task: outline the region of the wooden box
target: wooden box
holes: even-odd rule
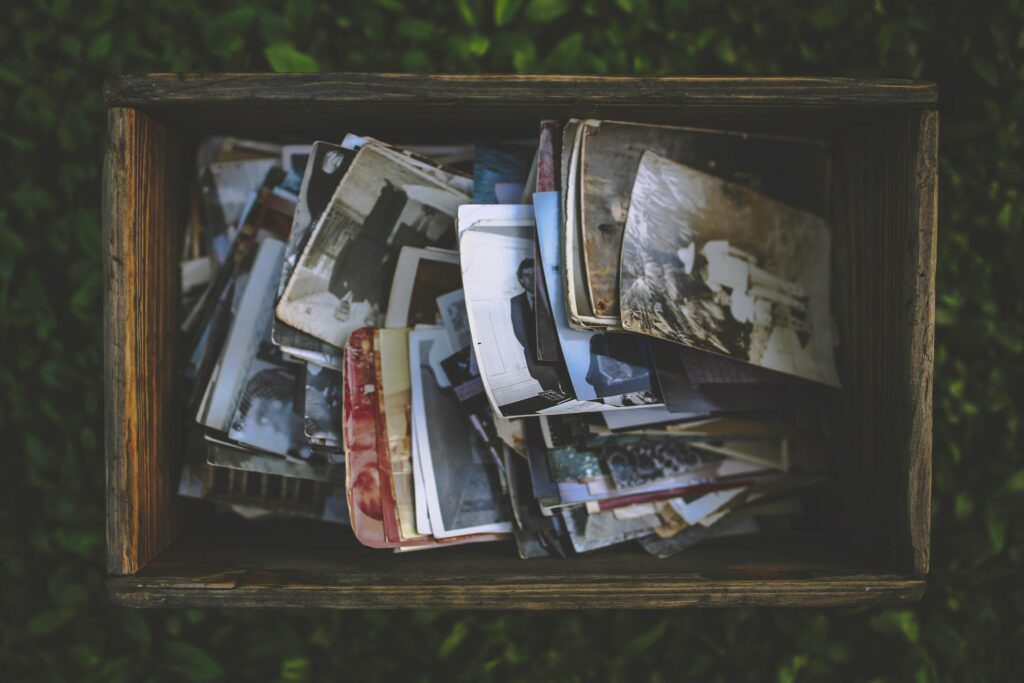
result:
[[[676,607],[687,605],[834,605],[917,600],[923,593],[929,558],[937,147],[937,91],[932,83],[811,78],[760,79],[381,75],[377,74],[246,75],[127,75],[106,83],[109,144],[104,168],[105,360],[108,591],[113,601],[130,606],[267,606],[523,608]],[[347,529],[313,523],[217,522],[175,494],[186,418],[175,391],[177,366],[183,361],[176,334],[179,321],[178,252],[196,141],[205,134],[222,133],[293,141],[338,140],[349,131],[404,143],[532,135],[541,118],[594,117],[820,137],[832,146],[830,217],[834,230],[835,310],[842,342],[838,359],[845,384],[835,482],[836,527],[825,533],[782,533],[709,541],[668,560],[657,560],[630,546],[564,560],[520,560],[506,543],[398,555],[359,547]]]

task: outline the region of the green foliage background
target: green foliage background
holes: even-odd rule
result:
[[[186,0],[121,1],[9,0],[0,13],[0,359],[0,679],[13,681],[230,680],[476,680],[480,679],[755,680],[1019,680],[1022,668],[1024,593],[1021,582],[1024,491],[1021,438],[1024,265],[1021,122],[1024,118],[1024,8],[1021,1],[856,0],[849,2],[654,0],[380,0],[352,4],[318,1]],[[100,169],[105,120],[99,85],[108,74],[154,71],[268,70],[543,71],[638,74],[826,75],[923,78],[938,81],[942,97],[940,220],[935,405],[933,573],[923,603],[897,609],[767,610],[549,613],[370,612],[348,613],[201,611],[138,612],[109,606],[103,595]]]

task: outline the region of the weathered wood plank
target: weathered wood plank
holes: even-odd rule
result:
[[[226,74],[159,74],[118,76],[107,81],[104,88],[108,106],[172,106],[181,104],[240,103],[256,106],[272,102],[358,105],[390,103],[414,103],[418,105],[476,105],[494,104],[512,109],[525,106],[569,104],[574,105],[635,103],[650,106],[663,106],[802,107],[935,107],[938,92],[932,83],[898,80],[867,80],[839,78],[620,77],[565,75],[545,76],[453,74],[335,73],[313,74]]]
[[[927,574],[929,556],[934,322],[935,228],[937,165],[937,116],[936,112],[908,112],[842,133],[835,143],[834,219],[837,298],[836,307],[842,342],[839,350],[844,376],[841,415],[841,455],[838,481],[844,494],[846,527],[852,542],[864,552],[885,558],[893,568],[919,575]]]
[[[170,542],[173,534],[171,465],[178,446],[178,406],[173,394],[173,360],[177,298],[177,237],[184,196],[174,193],[182,169],[182,149],[177,137],[136,110],[115,108],[108,111],[108,147],[105,159],[103,200],[104,256],[105,431],[107,474],[107,563],[110,574],[128,574],[137,571]]]
[[[924,589],[924,580],[897,576],[850,575],[821,579],[809,578],[761,580],[756,579],[688,580],[684,577],[663,581],[610,579],[577,584],[534,581],[524,584],[507,584],[500,581],[472,584],[454,581],[441,585],[366,583],[355,587],[300,582],[296,577],[266,573],[253,578],[243,574],[232,581],[236,585],[192,585],[176,582],[162,583],[127,576],[108,579],[108,595],[115,604],[136,608],[235,607],[285,608],[428,609],[665,609],[687,607],[771,606],[806,607],[905,603],[919,600]]]
[[[191,538],[175,544],[136,576],[110,578],[107,591],[115,601],[132,606],[306,606],[372,608],[663,608],[696,605],[826,605],[918,600],[925,584],[919,578],[877,571],[851,560],[823,534],[779,533],[707,542],[669,560],[652,559],[633,545],[564,560],[518,560],[510,543],[474,548],[453,548],[442,552],[396,555],[363,548],[335,531],[309,527],[302,538],[289,531],[293,525],[259,525],[249,530],[215,529],[207,539]]]
[[[910,219],[916,230],[905,251],[908,259],[901,265],[906,296],[904,311],[907,343],[903,363],[909,375],[906,382],[906,401],[909,406],[904,474],[906,534],[896,541],[904,556],[901,563],[910,565],[919,576],[929,572],[930,556],[931,489],[935,305],[935,280],[937,248],[938,156],[939,119],[936,111],[909,115],[913,148]]]

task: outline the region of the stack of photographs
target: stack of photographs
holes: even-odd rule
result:
[[[202,143],[182,271],[185,333],[191,351],[184,378],[195,421],[180,493],[225,503],[244,516],[291,515],[345,523],[365,546],[402,552],[486,542],[512,541],[522,558],[563,557],[628,544],[656,557],[668,557],[709,538],[820,524],[818,499],[830,468],[830,405],[840,389],[830,299],[831,230],[826,222],[829,155],[824,141],[621,122],[541,120],[535,141],[477,140],[470,144],[405,147],[350,133],[334,141],[289,146],[219,137]]]

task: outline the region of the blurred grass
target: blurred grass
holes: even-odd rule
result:
[[[1024,9],[1020,0],[941,2],[879,0],[813,4],[784,0],[723,3],[710,0],[456,0],[451,3],[393,0],[357,3],[154,0],[143,5],[119,1],[19,0],[5,4],[0,25],[0,185],[0,483],[0,681],[247,680],[537,680],[839,680],[1020,680],[1024,639],[1021,567],[1024,497],[1021,437],[1024,267],[1021,122],[1024,118]],[[102,588],[103,500],[99,174],[105,121],[99,85],[106,75],[125,72],[259,70],[545,71],[638,74],[832,75],[921,78],[938,81],[942,98],[940,217],[935,404],[933,571],[923,603],[897,609],[759,610],[551,613],[369,612],[351,613],[192,611],[139,612],[108,606]]]

